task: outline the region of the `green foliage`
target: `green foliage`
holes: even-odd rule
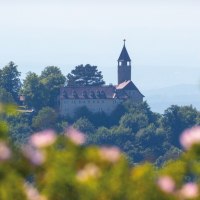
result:
[[[73,127],[82,132],[86,134],[93,134],[95,131],[95,129],[93,125],[88,119],[84,118],[81,118],[77,120],[73,125]]]
[[[198,121],[200,114],[196,109],[191,106],[180,106],[172,105],[172,106],[165,110],[164,115],[162,121],[162,125],[164,129],[168,131],[169,135],[170,142],[174,145],[178,147],[180,147],[179,140],[180,135],[184,129],[189,128],[199,123],[198,122]]]
[[[70,71],[72,72],[67,75],[67,85],[70,86],[97,86],[105,84],[104,80],[103,82],[103,77],[100,70],[99,72],[97,69],[97,66],[92,66],[88,64],[84,66],[82,65],[76,66],[74,70]]]
[[[127,128],[131,128],[134,133],[135,133],[141,129],[147,126],[148,126],[148,120],[147,116],[146,116],[143,114],[138,114],[132,113],[134,114],[125,114],[120,120],[120,125],[121,125]]]
[[[66,80],[65,76],[64,76],[59,68],[54,66],[48,66],[43,70],[41,74],[40,79],[44,86],[46,93],[46,104],[45,104],[46,106],[55,107],[58,103],[58,98],[60,91],[61,86],[64,86],[64,84]]]
[[[33,119],[32,125],[34,129],[35,128],[37,130],[42,130],[51,128],[55,128],[56,125],[57,115],[54,109],[53,109],[49,107],[45,107],[43,108],[38,112],[37,117],[36,115]]]
[[[10,93],[15,101],[18,102],[19,98],[19,91],[21,87],[20,77],[21,73],[17,70],[17,66],[14,62],[10,62],[10,63],[1,69],[0,70],[0,88],[4,88],[8,93]]]
[[[45,104],[45,98],[46,100],[45,91],[44,85],[40,82],[40,79],[38,75],[34,73],[30,72],[29,72],[26,77],[26,78],[23,83],[22,93],[25,97],[25,103],[28,107],[32,108],[37,109],[37,110],[42,108]]]
[[[48,66],[42,71],[41,76],[36,75],[35,73],[29,72],[27,75],[26,79],[24,80],[23,87],[21,92],[25,97],[25,104],[29,107],[39,110],[44,107],[47,106],[52,107],[54,108],[58,106],[58,98],[60,90],[60,87],[64,85],[66,79],[64,75],[62,75],[61,71],[58,67],[52,66]]]
[[[14,101],[14,100],[11,94],[12,93],[7,92],[4,88],[0,88],[0,102],[5,104],[6,103],[12,103],[13,105]]]
[[[35,199],[40,200],[64,200],[68,199],[85,200],[119,200],[123,199],[130,200],[148,200],[163,200],[200,199],[199,187],[200,169],[200,164],[199,157],[200,147],[199,140],[196,142],[195,134],[200,134],[200,127],[191,131],[191,137],[194,144],[175,161],[170,161],[161,168],[155,168],[152,164],[146,163],[134,166],[130,166],[124,155],[116,147],[89,147],[83,146],[83,135],[74,130],[65,135],[56,136],[54,132],[48,131],[32,135],[27,145],[22,148],[14,148],[6,142],[6,138],[0,140],[0,199],[4,200],[8,200],[12,199],[21,200]],[[98,134],[106,134],[107,136],[115,134],[128,134],[127,129],[122,127],[113,127],[113,133],[104,127],[98,129]],[[156,131],[156,127],[151,125],[138,133],[137,140],[151,136],[146,132],[152,133]],[[6,132],[4,128],[0,125],[0,133]],[[30,174],[32,178],[31,183],[29,180]],[[21,120],[23,116],[18,116]],[[160,131],[156,134],[160,136]],[[172,152],[177,150],[171,149]]]

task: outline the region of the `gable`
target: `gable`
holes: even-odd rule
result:
[[[116,86],[116,90],[123,90],[124,91],[129,90],[133,90],[138,91],[144,98],[144,96],[135,85],[130,79],[129,81],[125,81],[122,83]]]

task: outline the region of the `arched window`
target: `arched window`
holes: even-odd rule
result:
[[[101,98],[104,99],[106,98],[106,95],[104,91],[101,91]]]
[[[84,98],[88,98],[87,92],[85,91],[83,91],[83,96]]]
[[[92,99],[93,97],[93,99],[96,98],[94,91],[91,91],[90,95]]]
[[[100,92],[99,89],[96,93],[97,98],[98,98],[102,97],[100,96]]]
[[[79,98],[77,92],[75,91],[73,91],[73,94],[72,94],[74,98]]]

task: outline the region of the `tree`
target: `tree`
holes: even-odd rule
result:
[[[75,128],[86,134],[93,134],[95,130],[95,129],[92,123],[86,118],[81,118],[79,119],[75,122],[73,126],[75,127],[73,128]]]
[[[26,77],[26,78],[23,83],[22,93],[25,97],[25,104],[28,106],[33,108],[37,110],[41,109],[45,104],[46,100],[47,102],[48,100],[45,95],[45,89],[43,84],[41,83],[39,78],[37,74],[30,72],[29,72]]]
[[[53,108],[47,107],[42,108],[38,113],[37,116],[34,117],[32,122],[32,126],[37,130],[42,130],[51,128],[55,128],[56,125],[55,124],[57,119],[57,115],[55,111],[55,110],[51,109]]]
[[[100,70],[99,72],[97,69],[97,66],[92,66],[88,64],[84,66],[82,65],[76,66],[74,70],[70,71],[72,72],[67,75],[67,85],[70,86],[97,86],[105,84],[103,77]]]
[[[17,70],[17,66],[14,62],[10,62],[1,70],[0,71],[0,87],[4,88],[6,91],[10,93],[16,102],[20,101],[19,100],[19,91],[21,87],[21,83],[20,78],[21,73]]]
[[[191,106],[182,106],[172,105],[172,106],[165,110],[164,115],[162,120],[162,124],[163,128],[169,132],[170,142],[174,145],[178,147],[180,147],[179,140],[180,135],[183,131],[183,130],[191,127],[197,124],[198,124],[198,119],[200,115],[200,114],[196,109]]]
[[[14,101],[12,95],[3,88],[0,88],[0,102],[3,103],[14,103]]]
[[[148,119],[147,116],[141,113],[139,114],[135,113],[131,114],[127,113],[129,114],[125,114],[120,120],[120,125],[125,127],[127,128],[131,128],[134,133],[135,133],[141,129],[142,128],[147,127],[149,122],[148,123]]]
[[[148,119],[149,123],[157,123],[157,121],[158,121],[160,117],[161,116],[156,113],[153,113],[150,108],[146,101],[141,103],[136,103],[130,100],[128,100],[124,102],[123,105],[125,108],[127,112],[137,114],[144,114]]]
[[[60,88],[63,86],[64,86],[66,80],[65,76],[64,76],[59,68],[54,66],[47,66],[42,72],[40,78],[41,81],[44,86],[46,94],[46,102],[46,106],[55,107],[56,107],[57,103],[57,100],[60,92]]]

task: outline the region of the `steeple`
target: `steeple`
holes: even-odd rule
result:
[[[131,80],[131,60],[127,51],[125,44],[126,40],[124,38],[124,44],[122,50],[118,59],[118,84],[119,84],[125,81]]]
[[[121,61],[125,61],[128,62],[126,61],[130,62],[131,60],[127,51],[126,48],[125,44],[126,40],[124,38],[123,42],[124,40],[124,45],[118,60],[118,62]]]

